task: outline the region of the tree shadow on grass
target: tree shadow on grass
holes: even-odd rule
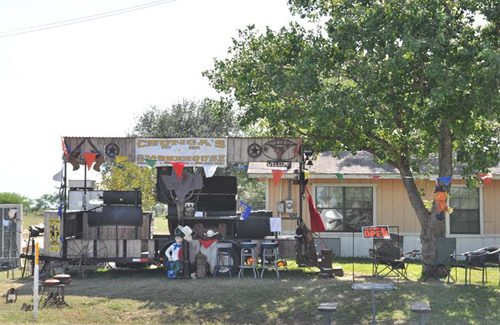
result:
[[[316,309],[321,302],[337,301],[339,306],[335,317],[337,324],[367,324],[371,321],[370,292],[351,290],[351,278],[347,275],[341,278],[322,279],[312,273],[308,274],[299,269],[280,272],[280,280],[276,279],[274,272],[266,272],[263,279],[256,279],[248,275],[241,279],[221,277],[194,280],[190,279],[168,280],[161,269],[140,270],[116,269],[105,272],[90,273],[87,278],[73,277],[73,283],[66,288],[67,301],[73,301],[73,309],[80,314],[91,313],[96,308],[115,317],[106,321],[116,323],[140,323],[144,322],[178,324],[194,323],[201,324],[321,324],[324,320]],[[410,305],[416,301],[427,301],[432,309],[428,324],[500,324],[499,288],[486,286],[467,286],[434,282],[412,282],[395,283],[396,290],[376,294],[377,320],[381,323],[390,324],[415,323],[415,316],[410,313]],[[18,294],[27,296],[31,294],[32,280],[18,279]],[[356,281],[374,281],[369,277],[356,279]]]

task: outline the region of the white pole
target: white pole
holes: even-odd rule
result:
[[[35,248],[35,256],[34,277],[33,298],[33,305],[34,319],[37,320],[38,316],[38,297],[39,277],[39,245],[40,244],[36,243]]]

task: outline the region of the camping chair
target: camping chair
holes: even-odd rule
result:
[[[465,255],[465,284],[471,283],[472,270],[480,270],[482,273],[482,284],[486,284],[484,283],[487,282],[487,267],[490,265],[498,265],[500,272],[499,254],[500,256],[500,246],[491,246],[489,247],[485,247],[471,252],[467,252],[461,255]],[[500,285],[500,279],[499,282]]]
[[[373,249],[370,249],[369,252],[373,259],[373,276],[383,277],[393,275],[407,279],[407,261],[402,251],[403,243],[403,236],[395,234],[390,234],[391,238],[389,239],[373,239]]]
[[[448,283],[450,278],[454,280],[451,275],[451,269],[458,266],[455,262],[454,254],[456,249],[456,238],[449,238],[437,237],[437,252],[435,260],[431,262],[427,262],[423,261],[424,267],[425,265],[427,271],[425,276],[423,280],[425,281],[431,277],[438,280],[444,276],[446,276]]]

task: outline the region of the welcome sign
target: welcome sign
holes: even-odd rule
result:
[[[219,167],[225,167],[227,163],[227,138],[137,138],[135,150],[136,156],[136,164],[140,166],[147,166],[147,160],[152,160],[156,161],[156,167],[171,165],[171,162],[181,162],[186,166],[192,166],[215,165]]]

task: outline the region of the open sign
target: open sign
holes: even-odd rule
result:
[[[362,231],[364,239],[365,238],[386,239],[390,239],[389,227],[387,226],[368,226],[366,227],[362,227]]]

